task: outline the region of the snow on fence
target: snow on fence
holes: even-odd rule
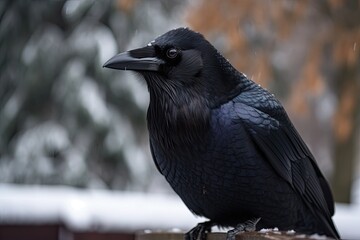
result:
[[[119,192],[102,190],[77,189],[69,187],[60,187],[30,186],[11,184],[0,184],[0,237],[6,226],[15,228],[21,226],[25,227],[30,226],[48,226],[60,235],[67,236],[66,234],[73,233],[81,234],[98,233],[108,234],[106,239],[111,239],[111,233],[125,234],[123,239],[130,239],[134,237],[133,233],[147,229],[167,231],[186,231],[205,219],[193,216],[177,196],[172,195],[141,193]],[[350,239],[360,239],[360,204],[352,205],[345,205],[337,204],[334,220],[343,238]],[[74,237],[61,239],[79,239]],[[121,239],[117,237],[113,239]]]

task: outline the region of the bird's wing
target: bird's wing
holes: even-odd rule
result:
[[[234,102],[234,107],[237,120],[244,124],[247,131],[256,146],[279,175],[287,181],[296,191],[313,212],[320,217],[331,233],[334,233],[333,236],[337,236],[336,229],[330,217],[334,214],[334,205],[332,195],[329,187],[325,179],[319,169],[312,155],[307,147],[288,118],[286,112],[277,100],[271,96],[267,96],[266,103],[258,105],[260,101],[253,101],[256,99],[246,98],[237,98]]]

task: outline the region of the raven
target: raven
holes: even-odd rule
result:
[[[187,28],[178,28],[161,35],[144,47],[118,54],[105,63],[104,67],[122,70],[132,70],[142,75],[147,83],[150,99],[147,115],[147,121],[151,153],[157,168],[186,205],[194,214],[208,218],[208,222],[201,223],[187,233],[187,239],[203,238],[213,225],[236,228],[228,232],[228,239],[233,239],[236,233],[243,230],[279,227],[280,230],[294,230],[298,232],[323,234],[335,238],[340,238],[332,219],[334,212],[334,203],[331,191],[313,156],[291,122],[281,104],[273,95],[238,71],[200,34]]]

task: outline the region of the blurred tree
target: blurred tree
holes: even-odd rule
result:
[[[103,71],[102,66],[107,59],[132,44],[144,45],[155,36],[175,25],[178,20],[173,11],[183,2],[174,0],[171,4],[164,0],[150,1],[121,0],[55,1],[3,0],[0,4],[0,182],[36,184],[66,184],[82,187],[94,187],[118,189],[149,189],[155,167],[150,159],[145,124],[145,113],[147,105],[146,87],[132,77],[122,75],[114,71]]]
[[[232,0],[228,1],[213,0],[209,1],[199,1],[190,5],[187,20],[193,28],[205,34],[224,53],[237,68],[246,72],[257,82],[271,88],[279,97],[285,101],[290,115],[313,151],[321,167],[327,174],[331,169],[324,159],[332,155],[334,164],[332,184],[336,201],[343,202],[350,202],[351,183],[354,177],[354,170],[359,129],[360,105],[360,1],[356,0],[305,1],[292,1],[288,0],[278,1],[250,0],[240,1]],[[327,143],[330,154],[325,154],[321,151]],[[333,143],[326,139],[333,137]],[[320,132],[326,137],[318,137]],[[334,118],[332,123],[327,119]]]

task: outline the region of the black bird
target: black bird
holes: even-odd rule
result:
[[[331,217],[334,213],[334,203],[331,191],[313,156],[289,119],[283,107],[275,97],[236,69],[200,34],[186,28],[179,28],[168,32],[157,38],[145,47],[118,54],[105,63],[104,67],[122,70],[132,70],[141,74],[147,83],[150,96],[150,101],[147,116],[151,152],[156,166],[186,205],[194,214],[207,217],[210,221],[200,224],[187,233],[187,239],[196,239],[205,235],[214,225],[236,227],[233,231],[229,231],[227,239],[233,239],[238,231],[245,230],[277,227],[281,230],[294,230],[298,232],[323,234],[335,238],[340,238]]]

